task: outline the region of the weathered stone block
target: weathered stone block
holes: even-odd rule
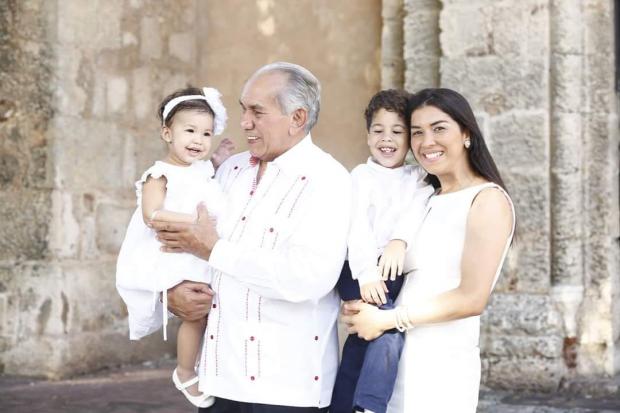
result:
[[[529,391],[554,391],[558,389],[561,380],[565,373],[565,369],[562,363],[561,359],[549,359],[545,358],[527,357],[529,358],[489,359],[487,380],[484,384],[490,387],[498,389],[508,389],[512,391],[524,390]]]
[[[583,166],[583,158],[584,154],[582,148],[584,144],[583,139],[582,115],[579,113],[566,113],[558,112],[553,115],[552,120],[552,134],[551,139],[552,143],[551,162],[551,168],[552,172],[558,175],[573,174],[581,174]]]
[[[107,105],[109,113],[118,113],[124,111],[126,108],[128,87],[125,78],[121,77],[113,77],[107,80]]]
[[[553,53],[552,56],[551,67],[553,79],[551,83],[552,87],[552,96],[553,110],[555,113],[560,112],[579,112],[584,110],[584,102],[582,96],[583,73],[582,69],[584,60],[582,55],[568,55]]]
[[[441,58],[441,86],[457,90],[465,96],[476,111],[484,111],[492,115],[513,109],[546,110],[549,104],[548,87],[549,78],[548,73],[548,59],[543,59],[537,56],[531,56],[505,59],[494,56],[484,56],[480,57],[467,57],[450,59],[446,58]]]
[[[464,6],[446,6],[441,12],[439,24],[440,26],[440,39],[442,55],[448,58],[452,58],[466,56],[482,56],[491,53],[492,47],[492,39],[489,9],[476,4],[470,5]]]
[[[58,53],[63,54],[63,59],[59,59],[58,65],[58,69],[63,75],[60,79],[56,80],[58,86],[54,89],[58,106],[58,111],[69,116],[80,116],[84,111],[88,97],[87,92],[82,85],[78,83],[78,74],[83,66],[83,59],[82,52],[78,49],[71,47],[60,47]]]
[[[496,336],[509,335],[561,335],[561,323],[556,310],[550,297],[546,295],[520,294],[493,294],[488,306],[483,316],[482,327],[486,334],[491,334]]]
[[[502,292],[546,293],[549,289],[550,285],[550,246],[548,237],[533,234],[525,235],[517,234],[516,240],[513,243],[505,261],[503,270],[498,280],[495,291]],[[516,224],[519,225],[519,219]]]
[[[97,216],[96,220],[97,230],[97,245],[101,252],[109,254],[117,254],[119,250],[124,237],[129,220],[135,208],[131,208],[121,207],[117,205],[105,204],[100,204],[97,208]]]
[[[151,75],[149,67],[141,67],[133,70],[132,92],[131,96],[133,104],[134,113],[137,119],[143,119],[149,121],[155,122],[157,110],[152,98],[151,83]]]
[[[95,188],[116,188],[123,187],[122,172],[122,158],[118,155],[122,152],[124,135],[117,124],[103,121],[64,116],[57,116],[54,123],[58,138],[55,143],[56,182],[61,188],[82,189],[87,192]]]
[[[599,53],[587,55],[585,71],[585,87],[589,92],[586,96],[584,107],[590,112],[607,113],[616,113],[616,96],[613,92],[615,87],[614,78],[610,73],[614,73],[614,65],[613,54],[610,55]]]
[[[551,20],[551,25],[552,47],[555,52],[561,54],[581,54],[583,51],[583,39],[584,27],[580,24],[583,20],[582,5],[582,0],[554,0],[550,2],[551,8],[550,14]]]
[[[78,0],[66,0],[58,3],[57,19],[59,41],[64,44],[74,45],[84,49],[97,50],[108,48],[117,48],[121,46],[121,25],[123,8],[123,0],[95,0],[85,3]]]
[[[168,46],[169,53],[172,57],[178,59],[182,62],[191,64],[195,62],[196,58],[196,39],[193,33],[175,33],[170,36],[169,41],[169,48]]]
[[[492,8],[492,51],[498,56],[514,58],[526,58],[534,56],[541,58],[549,55],[549,14],[547,1],[541,0],[529,0],[516,3],[512,2],[499,3]]]
[[[492,336],[490,335],[481,337],[481,353],[484,358],[526,358],[533,357],[549,359],[554,359],[562,357],[563,339],[559,336],[530,336],[510,335]]]
[[[586,54],[597,53],[611,57],[614,57],[614,31],[613,2],[609,2],[604,0],[597,0],[584,2],[582,19],[585,35],[584,35]]]
[[[517,233],[519,236],[524,235],[535,234],[540,237],[548,237],[549,231],[550,213],[549,209],[550,205],[549,180],[548,174],[539,170],[531,173],[525,172],[515,172],[507,170],[502,176],[511,195],[512,200],[514,204],[517,217]]]
[[[162,55],[163,44],[159,21],[155,18],[148,17],[144,17],[141,22],[140,43],[140,53],[143,58],[160,58]]]
[[[531,171],[537,171],[546,169],[549,157],[548,136],[548,118],[546,112],[540,111],[527,112],[511,111],[490,119],[490,127],[493,144],[493,156],[497,164],[501,164],[503,169]]]
[[[3,218],[0,228],[0,259],[26,259],[30,260],[45,259],[49,254],[48,248],[51,213],[51,199],[50,192],[46,190],[36,190],[32,191],[22,190],[20,191],[0,191],[0,214]]]

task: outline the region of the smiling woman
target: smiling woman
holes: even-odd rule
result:
[[[435,188],[419,218],[409,222],[422,222],[410,231],[415,233],[410,246],[400,239],[390,241],[379,264],[388,268],[399,268],[393,262],[404,262],[405,283],[397,300],[395,309],[381,311],[365,302],[345,304],[343,320],[352,332],[367,340],[372,340],[392,328],[407,332],[404,349],[401,357],[394,391],[388,407],[388,412],[431,411],[472,413],[476,411],[480,378],[479,339],[480,317],[498,277],[514,232],[515,218],[512,203],[483,139],[470,106],[460,94],[448,89],[426,89],[414,95],[410,100],[411,122],[411,145],[415,157],[428,174],[427,179]]]

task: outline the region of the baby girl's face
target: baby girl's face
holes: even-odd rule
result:
[[[213,116],[205,112],[193,110],[181,110],[175,114],[170,127],[166,127],[162,128],[162,137],[168,144],[169,151],[167,161],[173,164],[183,166],[187,166],[196,161],[205,158],[209,152],[211,145],[211,138],[213,134]]]
[[[370,150],[371,155],[374,161],[387,168],[396,168],[403,165],[409,146],[409,136],[403,119],[397,113],[381,108],[374,115],[368,133],[368,138],[367,142]]]

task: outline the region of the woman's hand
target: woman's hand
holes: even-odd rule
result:
[[[374,306],[360,301],[351,301],[344,304],[342,312],[342,320],[347,326],[347,330],[349,334],[356,334],[361,338],[367,341],[373,340],[381,335],[384,331],[389,330],[395,327],[395,323],[394,310],[381,310]]]
[[[397,240],[391,240],[384,249],[383,253],[378,264],[378,272],[382,279],[385,280],[389,279],[394,280],[402,274],[407,245],[405,241],[396,239]]]
[[[388,290],[383,280],[380,280],[367,283],[360,286],[360,293],[361,297],[365,302],[377,305],[379,306],[387,302],[386,295]]]

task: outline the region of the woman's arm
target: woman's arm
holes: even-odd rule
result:
[[[467,222],[465,242],[461,264],[461,283],[457,288],[427,299],[406,304],[404,317],[412,326],[453,320],[481,314],[488,301],[496,272],[501,260],[507,240],[512,230],[512,215],[511,206],[503,193],[495,189],[487,189],[480,192],[473,202]],[[375,312],[373,307],[357,303],[346,305],[343,321],[349,324],[349,332],[357,332],[363,339],[373,339],[386,330],[396,327],[396,310]],[[355,315],[345,315],[357,312]]]
[[[142,192],[142,209],[143,219],[146,225],[150,225],[151,221],[156,220],[172,222],[182,222],[191,223],[195,222],[195,216],[188,214],[162,210],[166,193],[166,185],[167,181],[165,177],[155,178],[149,176],[143,185]]]

